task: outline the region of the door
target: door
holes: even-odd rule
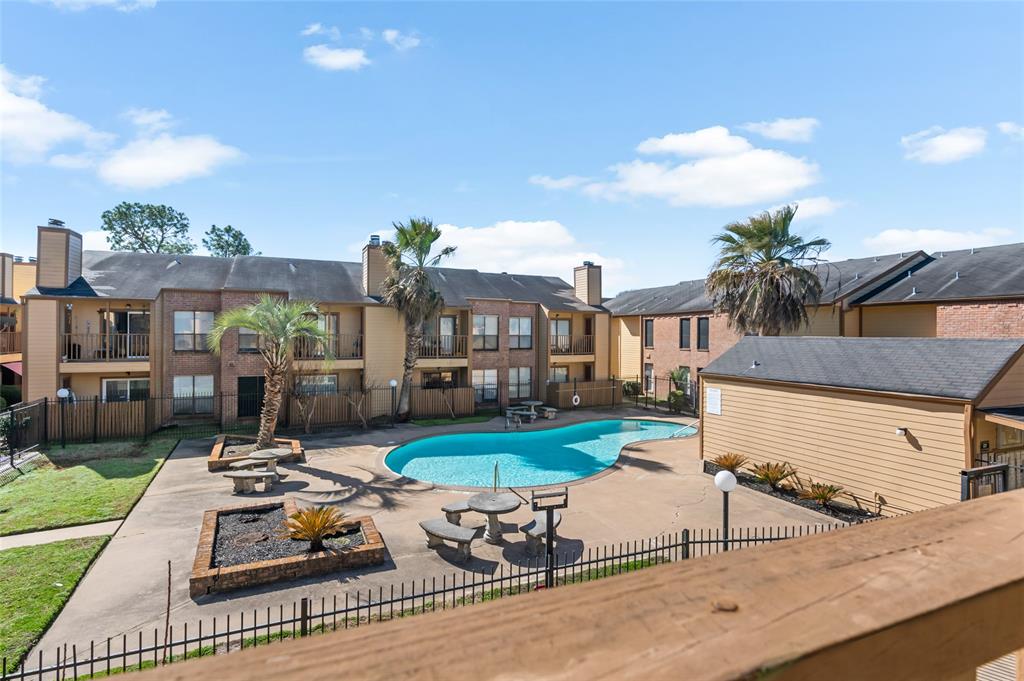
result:
[[[648,393],[652,393],[654,389],[654,368],[652,363],[644,363],[644,390]]]
[[[584,382],[591,382],[593,379],[593,365],[589,364],[584,364],[584,373],[583,378]]]
[[[439,329],[438,338],[440,355],[449,357],[454,355],[455,350],[456,320],[456,316],[441,316],[439,319]]]
[[[565,353],[569,353],[571,328],[570,330],[570,320],[553,319],[549,321],[550,339],[550,346],[553,352]]]
[[[253,376],[249,377],[237,377],[237,416],[241,418],[258,416],[262,407],[265,383],[265,376]]]

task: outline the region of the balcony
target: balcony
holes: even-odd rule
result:
[[[148,360],[150,351],[150,339],[148,334],[126,333],[114,333],[106,335],[92,334],[63,334],[62,353],[62,362],[102,362]]]
[[[594,337],[591,335],[577,336],[563,335],[550,336],[550,353],[553,355],[590,355],[594,353]]]
[[[444,335],[436,336],[423,336],[421,347],[418,356],[425,359],[467,358],[468,337],[463,335]]]
[[[326,358],[325,348],[329,346],[334,359],[358,359],[363,357],[363,336],[359,334],[330,334],[327,343],[323,343],[317,340],[300,338],[296,340],[294,347],[294,357],[298,360],[321,360]]]
[[[13,331],[0,331],[0,354],[21,353],[22,336],[21,332]]]

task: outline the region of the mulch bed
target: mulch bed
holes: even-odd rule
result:
[[[214,542],[212,567],[225,567],[301,555],[309,552],[309,542],[280,537],[286,515],[284,509],[280,507],[263,509],[245,509],[234,512],[222,512],[218,519],[216,537]],[[335,536],[324,540],[325,548],[338,550],[352,548],[365,544],[366,540],[360,528],[356,525]]]
[[[222,452],[222,458],[235,457],[246,457],[257,450],[255,443],[242,441],[234,442],[226,440]]]
[[[857,523],[880,517],[879,515],[868,511],[833,502],[829,507],[824,507],[812,500],[800,499],[796,490],[785,488],[775,490],[771,486],[761,482],[748,473],[741,471],[736,474],[738,484],[750,489],[766,494],[835,518],[840,521],[847,523]],[[724,469],[709,461],[703,461],[704,472],[712,476]]]

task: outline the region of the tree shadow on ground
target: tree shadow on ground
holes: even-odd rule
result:
[[[637,468],[649,472],[669,472],[673,470],[671,466],[663,462],[641,457],[642,450],[631,446],[627,446],[623,448],[617,461],[623,467],[628,466]]]
[[[313,467],[306,464],[288,464],[289,469],[306,474],[311,477],[331,483],[335,487],[325,490],[313,490],[299,498],[310,503],[337,505],[360,502],[375,502],[378,508],[385,510],[394,510],[402,505],[402,498],[410,494],[430,489],[429,485],[407,478],[396,479],[382,475],[364,467],[355,467],[369,474],[368,480],[346,474],[329,471]]]

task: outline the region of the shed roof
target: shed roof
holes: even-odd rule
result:
[[[747,336],[707,366],[701,373],[752,379],[950,398],[960,400],[975,400],[1024,345],[1024,339],[895,338],[803,337],[759,337]]]

